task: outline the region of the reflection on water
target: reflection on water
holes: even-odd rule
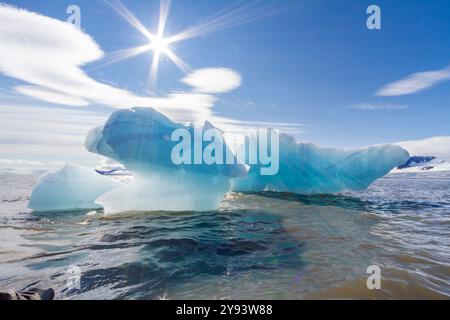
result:
[[[177,213],[161,212],[125,214],[105,217],[101,211],[88,211],[40,214],[27,212],[25,208],[36,176],[19,176],[5,175],[0,177],[1,184],[5,186],[0,192],[0,288],[22,289],[32,286],[52,286],[60,299],[157,299],[161,297],[195,299],[223,299],[376,298],[444,298],[450,296],[450,242],[449,223],[450,179],[398,179],[390,177],[378,181],[365,192],[336,195],[302,196],[290,194],[267,192],[256,194],[230,193],[224,201],[220,211],[197,213],[193,212]],[[366,286],[366,267],[376,264],[382,269],[382,290],[368,290]],[[74,266],[80,269],[79,285],[72,286],[70,280]]]

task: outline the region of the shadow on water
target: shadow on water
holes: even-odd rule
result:
[[[178,215],[169,215],[161,214],[138,218],[131,226],[125,218],[126,225],[119,231],[105,233],[99,242],[85,249],[90,250],[110,250],[115,247],[131,246],[138,247],[138,260],[97,269],[86,270],[82,273],[80,290],[70,294],[78,294],[102,287],[116,289],[118,293],[115,299],[134,298],[138,299],[153,298],[181,285],[191,283],[197,278],[224,276],[231,277],[243,272],[274,271],[280,268],[292,268],[299,269],[302,265],[301,256],[303,244],[291,238],[282,225],[282,217],[265,212],[233,211],[227,212],[194,213]]]
[[[300,202],[302,204],[308,206],[330,206],[348,209],[361,210],[361,211],[368,210],[374,204],[371,202],[362,200],[358,198],[340,195],[327,194],[313,195],[303,195],[292,193],[287,192],[283,192],[263,191],[265,192],[254,193],[248,192],[243,194],[246,194],[260,196],[272,199]]]
[[[246,192],[242,194],[259,196],[274,199],[298,202],[306,206],[331,206],[351,210],[355,210],[381,214],[384,213],[399,213],[403,210],[409,210],[432,209],[448,207],[448,203],[431,202],[427,201],[395,200],[383,199],[383,201],[372,201],[350,196],[342,195],[325,194],[315,195],[302,195],[285,192],[264,191],[255,193],[250,192]]]

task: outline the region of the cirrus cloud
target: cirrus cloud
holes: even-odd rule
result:
[[[377,103],[361,103],[350,106],[351,109],[363,110],[367,111],[388,110],[404,110],[408,108],[410,106],[406,105],[391,104]]]
[[[15,91],[23,95],[37,99],[43,101],[56,104],[79,107],[88,106],[89,102],[82,98],[78,97],[74,97],[58,92],[48,89],[37,86],[15,86]]]
[[[419,92],[430,88],[440,83],[445,81],[450,80],[450,66],[441,70],[422,72],[415,73],[405,78],[395,82],[389,84],[381,88],[375,95],[382,96],[398,96],[411,94]]]

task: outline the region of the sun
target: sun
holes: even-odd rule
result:
[[[150,33],[148,37],[150,43],[146,46],[148,50],[153,52],[153,59],[149,76],[149,84],[151,90],[155,88],[156,79],[158,71],[159,61],[163,54],[175,62],[180,59],[173,53],[169,47],[169,42],[164,36],[164,25],[161,25],[158,33],[154,35]]]
[[[157,74],[158,72],[159,61],[162,55],[164,55],[170,59],[181,68],[180,63],[184,65],[184,62],[179,62],[181,61],[172,51],[169,46],[170,41],[164,37],[164,26],[162,26],[158,32],[154,35],[150,33],[149,34],[148,38],[150,42],[146,47],[147,51],[152,51],[153,55],[153,59],[149,76],[149,85],[151,89],[155,88]]]
[[[159,20],[156,32],[152,32],[145,27],[119,0],[106,0],[106,3],[110,5],[113,9],[125,19],[148,39],[148,43],[137,47],[121,50],[111,53],[109,59],[102,66],[103,66],[123,60],[145,52],[152,52],[153,57],[149,74],[148,85],[150,89],[155,89],[157,75],[158,73],[159,61],[163,55],[173,62],[173,63],[185,73],[190,72],[191,68],[180,58],[173,52],[169,45],[182,40],[173,37],[165,38],[165,29],[170,6],[170,0],[161,0],[160,5],[160,9]]]
[[[162,35],[156,35],[150,39],[150,42],[148,46],[149,46],[150,50],[154,51],[154,54],[159,54],[163,53],[165,54],[169,52],[170,51],[169,44],[168,40]]]
[[[208,34],[235,26],[274,14],[281,11],[280,9],[271,11],[268,11],[259,5],[260,1],[255,0],[245,5],[233,5],[219,16],[215,16],[198,25],[193,26],[173,35],[165,37],[165,29],[170,7],[171,0],[160,0],[158,23],[155,32],[151,31],[140,22],[133,13],[118,0],[104,0],[112,9],[122,17],[132,26],[146,37],[148,42],[142,45],[109,53],[102,63],[90,69],[93,70],[147,52],[151,52],[153,56],[149,72],[148,83],[148,87],[154,92],[156,88],[156,83],[160,59],[163,55],[185,73],[191,72],[192,68],[187,64],[172,50],[171,46],[178,42]]]

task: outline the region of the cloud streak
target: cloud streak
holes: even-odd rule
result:
[[[83,107],[88,106],[91,104],[86,100],[82,98],[70,96],[62,93],[41,87],[37,86],[17,86],[14,88],[16,92],[26,96],[34,98],[38,100],[55,104],[70,106]]]
[[[404,110],[408,108],[410,106],[406,105],[391,104],[375,103],[360,103],[351,106],[348,108],[359,110],[371,111],[388,110]]]
[[[86,109],[71,109],[55,108],[50,106],[44,107],[34,107],[23,105],[0,104],[0,154],[3,159],[26,159],[46,163],[54,161],[73,162],[88,164],[94,164],[98,162],[98,157],[88,153],[84,147],[84,138],[89,130],[93,127],[104,124],[107,118],[107,114],[90,111]]]
[[[439,70],[415,73],[405,78],[395,82],[389,84],[381,88],[376,94],[378,96],[398,96],[407,95],[419,92],[430,88],[442,82],[450,80],[450,67],[449,67]]]

